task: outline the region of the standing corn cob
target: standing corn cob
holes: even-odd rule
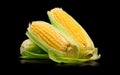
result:
[[[92,41],[87,33],[78,22],[77,24],[77,21],[76,21],[68,14],[60,8],[55,8],[50,11],[48,11],[48,15],[51,22],[54,26],[64,34],[67,36],[71,37],[72,38],[77,42],[75,43],[78,43],[80,50],[80,58],[89,58],[93,56],[95,50],[96,50]]]

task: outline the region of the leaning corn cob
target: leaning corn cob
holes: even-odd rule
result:
[[[65,35],[70,37],[74,39],[79,46],[80,50],[79,58],[93,58],[93,57],[96,59],[98,59],[100,56],[101,55],[94,57],[95,52],[96,48],[95,48],[93,43],[91,39],[87,33],[82,27],[78,22],[77,24],[77,21],[72,18],[69,14],[60,8],[55,8],[50,11],[48,11],[48,15],[51,22],[55,27]]]
[[[30,39],[37,45],[46,52],[48,53],[49,57],[53,60],[57,62],[61,62],[72,63],[76,61],[73,61],[69,60],[69,58],[71,59],[75,58],[75,59],[79,57],[78,47],[73,43],[57,30],[51,25],[48,23],[41,21],[34,21],[36,22],[32,22],[32,24],[30,24],[28,28],[28,32],[26,33],[29,38]]]

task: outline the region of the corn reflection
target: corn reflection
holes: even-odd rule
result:
[[[94,61],[89,61],[89,62],[77,64],[75,63],[74,65],[74,63],[62,64],[57,64],[56,66],[66,67],[69,66],[81,67],[84,66],[99,66],[100,64],[98,62]]]

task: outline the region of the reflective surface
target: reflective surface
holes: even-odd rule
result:
[[[79,64],[67,63],[69,64],[61,63],[57,63],[51,60],[47,60],[39,59],[20,59],[21,64],[34,64],[47,65],[45,64],[50,65],[52,65],[60,67],[65,67],[72,66],[76,67],[75,66],[79,67],[88,66],[95,66],[93,67],[97,66],[101,66],[99,65],[101,64],[95,61],[90,61],[85,63]]]

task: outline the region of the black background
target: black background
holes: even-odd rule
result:
[[[43,71],[47,71],[43,73],[47,73],[49,70],[50,72],[49,73],[53,73],[57,72],[64,73],[64,72],[69,73],[89,74],[101,74],[113,72],[111,73],[117,73],[116,70],[118,65],[116,61],[118,60],[117,57],[118,57],[117,52],[118,49],[115,49],[116,44],[112,44],[117,42],[117,36],[115,36],[116,32],[115,33],[116,29],[115,30],[116,25],[115,22],[112,20],[115,20],[114,16],[116,16],[116,12],[112,4],[110,3],[114,4],[113,2],[107,3],[109,2],[101,1],[91,1],[71,0],[47,0],[41,1],[36,0],[32,1],[16,1],[10,2],[12,3],[6,2],[10,5],[5,4],[7,5],[5,11],[5,20],[4,24],[7,24],[7,28],[5,25],[5,28],[9,31],[5,34],[10,34],[9,38],[9,40],[7,35],[6,41],[11,41],[6,43],[5,42],[4,47],[7,43],[9,46],[4,48],[8,51],[9,59],[7,56],[7,64],[9,63],[14,65],[18,67],[16,68],[21,68],[25,70],[28,69],[30,69],[30,71],[34,70],[38,70],[41,74]],[[92,39],[96,47],[98,47],[99,51],[99,52],[101,55],[101,59],[100,59],[96,61],[100,64],[97,66],[62,66],[64,65],[59,66],[58,67],[56,63],[48,64],[50,63],[44,64],[33,63],[31,64],[22,64],[18,58],[20,54],[19,53],[19,49],[22,42],[27,38],[25,34],[26,31],[28,26],[28,23],[34,21],[38,20],[42,20],[48,22],[49,22],[48,16],[47,15],[47,11],[55,7],[60,7],[67,12],[77,20],[83,27],[88,33]]]

